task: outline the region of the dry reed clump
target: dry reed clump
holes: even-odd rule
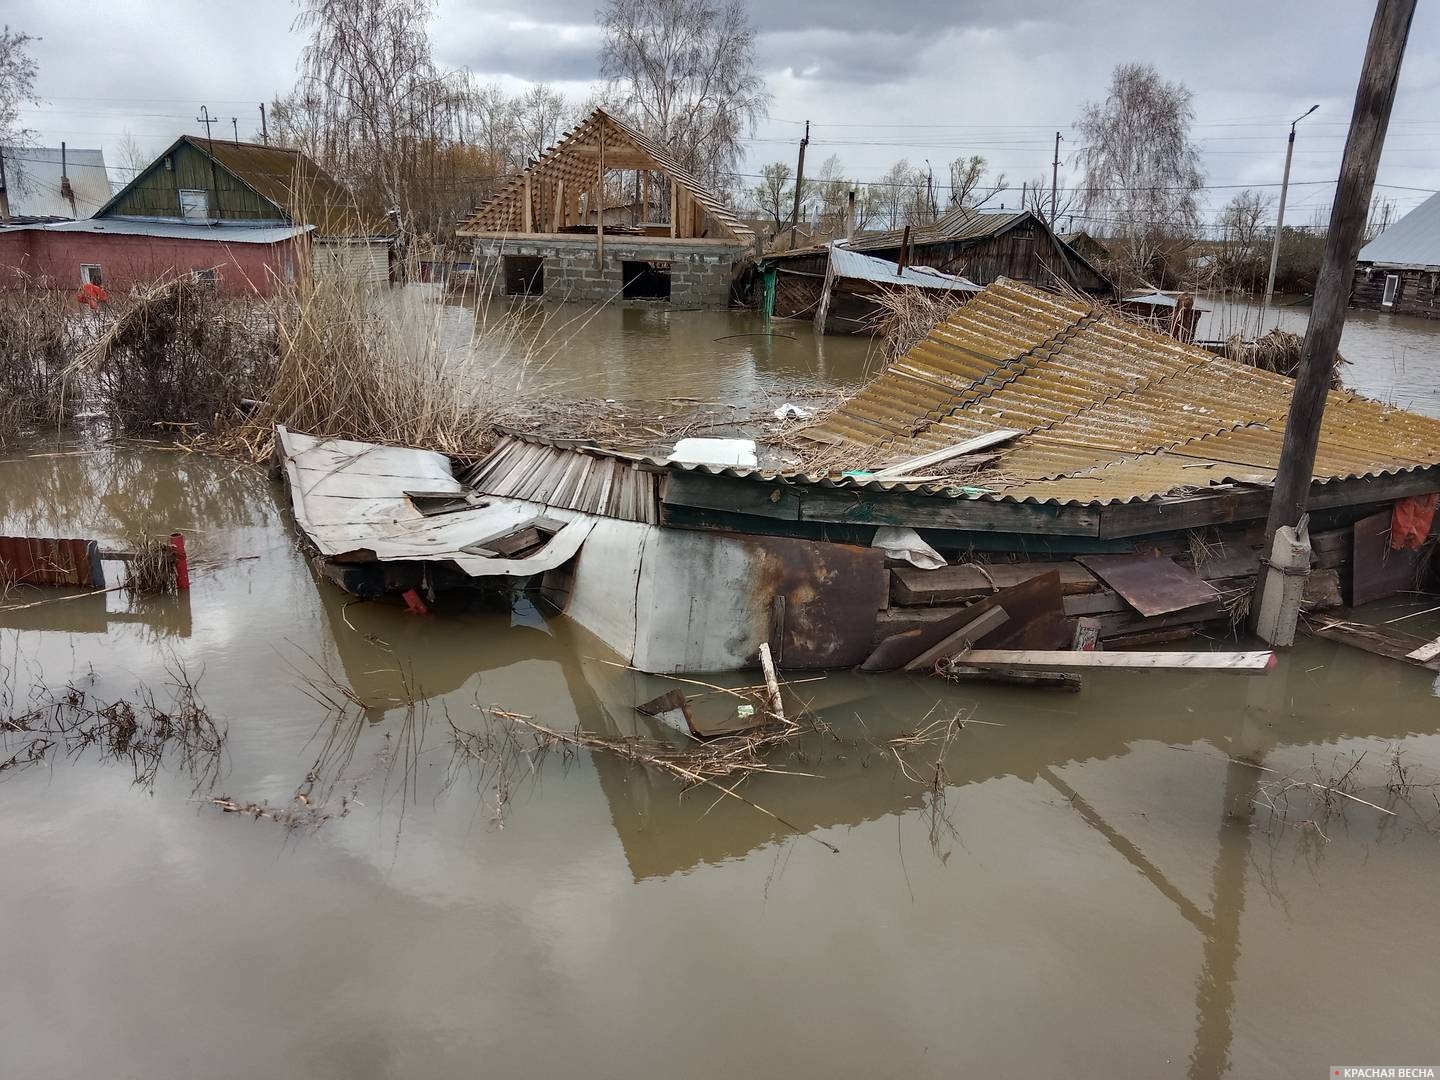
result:
[[[1303,353],[1304,337],[1276,327],[1258,339],[1248,340],[1238,333],[1230,336],[1225,343],[1225,354],[1228,358],[1255,368],[1295,378]],[[1339,367],[1349,362],[1337,353],[1331,376],[1331,388],[1344,389]]]
[[[275,354],[274,332],[265,309],[252,303],[219,299],[210,285],[187,278],[175,278],[138,293],[121,307],[107,331],[67,369],[67,375],[94,372],[104,409],[117,430],[127,434],[154,433],[158,428],[193,436],[211,434],[228,426],[237,415],[241,400],[255,396],[269,385]]]
[[[65,417],[64,370],[71,359],[77,332],[74,323],[81,318],[69,293],[27,285],[0,295],[0,445],[41,428],[60,424]]]
[[[465,328],[462,311],[435,304],[427,298],[378,290],[334,274],[308,275],[294,286],[279,317],[279,358],[273,379],[249,425],[258,453],[267,449],[263,434],[276,422],[319,436],[423,447],[461,456],[480,455],[493,443],[494,425],[524,387],[523,363],[512,365],[502,337],[514,331],[513,326]]]
[[[127,592],[133,595],[169,595],[177,592],[175,550],[167,539],[142,537],[133,542],[133,557],[127,563],[124,587]]]
[[[913,288],[899,289],[882,288],[874,298],[879,310],[870,320],[869,324],[875,336],[880,339],[883,359],[887,365],[901,357],[970,299],[971,293],[938,289]]]

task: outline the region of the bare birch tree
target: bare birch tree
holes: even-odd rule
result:
[[[755,32],[742,0],[610,0],[596,13],[604,36],[599,60],[610,91],[647,136],[672,152],[684,167],[715,187],[728,188],[743,151],[742,142],[764,115],[770,98],[754,63]]]
[[[981,154],[953,159],[949,164],[950,182],[949,207],[978,207],[1006,188],[1006,178],[1003,172],[989,181],[984,180],[989,164]]]
[[[1086,104],[1078,125],[1084,146],[1079,155],[1084,172],[1082,205],[1089,216],[1100,216],[1110,234],[1121,241],[1120,261],[1134,277],[1159,279],[1164,274],[1164,254],[1199,223],[1198,195],[1204,181],[1199,152],[1189,136],[1194,116],[1192,92],[1181,82],[1167,82],[1152,65],[1132,63],[1116,66],[1106,101]]]
[[[25,106],[41,102],[34,89],[37,67],[28,47],[36,38],[5,26],[0,31],[0,145],[11,146],[26,143],[34,134],[20,123],[20,112]]]
[[[565,96],[542,82],[530,88],[516,100],[513,114],[514,136],[520,151],[520,166],[524,165],[537,158],[558,141],[563,128],[571,116],[571,110]]]
[[[750,194],[761,213],[772,221],[776,233],[788,223],[793,207],[793,171],[787,163],[775,162],[762,167],[760,181],[751,188]]]

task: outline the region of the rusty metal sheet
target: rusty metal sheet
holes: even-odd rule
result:
[[[743,537],[746,545],[762,556],[753,595],[770,598],[772,631],[769,638],[777,666],[789,670],[852,667],[865,659],[871,648],[877,614],[888,596],[884,552],[878,548],[755,535]]]
[[[1352,580],[1351,604],[1356,607],[1415,588],[1420,566],[1420,551],[1393,550],[1389,543],[1393,511],[1388,509],[1355,522],[1353,529]]]
[[[1011,587],[1002,589],[940,621],[893,635],[877,646],[861,666],[861,671],[874,672],[893,671],[904,666],[993,607],[1004,607],[1008,621],[981,639],[986,648],[1040,649],[1045,650],[1068,647],[1072,633],[1064,615],[1061,578],[1058,571],[1051,571]]]
[[[1077,560],[1106,582],[1128,603],[1143,615],[1153,617],[1200,606],[1214,601],[1217,595],[1215,590],[1192,572],[1183,568],[1168,557],[1145,555],[1095,555],[1091,556],[1077,556]]]
[[[4,578],[23,585],[66,585],[86,587],[104,587],[97,542],[80,539],[62,538],[0,537],[0,567],[4,567]]]

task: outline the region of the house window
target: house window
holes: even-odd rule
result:
[[[534,256],[503,256],[503,265],[505,294],[512,296],[541,296],[544,292],[544,261],[542,257]]]
[[[104,286],[103,278],[100,264],[82,264],[80,268],[81,285],[92,284],[98,286]]]
[[[208,268],[192,268],[190,276],[192,282],[213,289],[217,283],[217,270],[212,267]]]
[[[188,220],[209,220],[210,216],[208,196],[208,192],[203,189],[179,189],[180,214],[182,218]]]
[[[1382,307],[1393,307],[1397,296],[1399,285],[1399,275],[1395,274],[1388,274],[1385,279],[1382,301]]]
[[[622,261],[623,299],[638,299],[669,300],[671,296],[671,264],[667,262],[645,261]]]

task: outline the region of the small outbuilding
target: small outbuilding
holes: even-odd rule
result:
[[[183,135],[91,215],[80,220],[39,222],[0,230],[0,286],[14,287],[24,281],[66,288],[95,283],[114,293],[185,273],[212,283],[221,295],[269,294],[276,285],[311,269],[378,283],[389,281],[392,226],[383,215],[366,211],[340,183],[299,151],[271,145],[207,139]]]
[[[1440,319],[1440,193],[1431,196],[1362,248],[1359,253],[1352,288],[1350,307]]]
[[[482,293],[595,303],[630,300],[670,303],[678,307],[727,307],[736,269],[755,243],[753,234],[720,197],[646,136],[599,108],[519,174],[457,229],[457,235],[474,239],[476,277]]]

